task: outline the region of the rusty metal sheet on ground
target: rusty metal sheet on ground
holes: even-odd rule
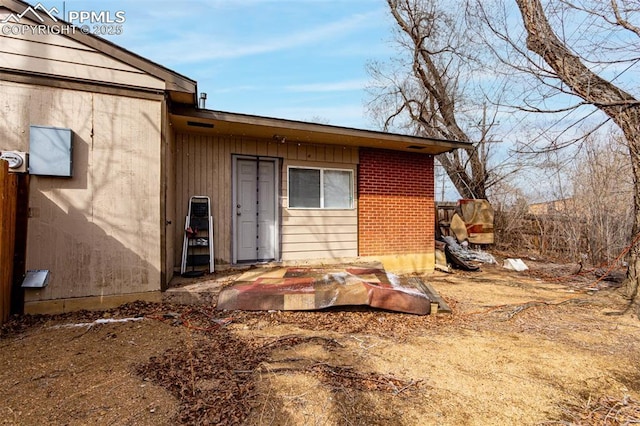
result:
[[[234,285],[223,290],[219,295],[217,309],[222,310],[314,310],[336,306],[365,305],[386,310],[425,315],[430,313],[431,301],[424,292],[408,284],[404,278],[386,272],[382,267],[360,266],[348,266],[339,267],[313,268],[290,268],[284,267],[249,271],[238,279]]]

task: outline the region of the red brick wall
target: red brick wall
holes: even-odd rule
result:
[[[358,186],[358,212],[359,256],[385,255],[434,252],[434,160],[432,155],[364,148],[359,153]]]

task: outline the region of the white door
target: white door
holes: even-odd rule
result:
[[[234,238],[236,262],[260,261],[275,260],[277,251],[277,204],[276,200],[277,178],[276,159],[252,158],[235,158],[235,192],[234,196],[235,224]]]

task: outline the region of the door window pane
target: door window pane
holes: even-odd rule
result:
[[[321,171],[317,169],[301,169],[291,168],[289,171],[289,207],[316,208],[321,208],[320,185],[320,175]]]
[[[351,183],[351,171],[333,170],[324,170],[323,180],[324,200],[324,208],[351,208],[352,204]]]

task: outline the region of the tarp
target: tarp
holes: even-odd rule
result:
[[[425,315],[430,313],[431,301],[425,293],[415,287],[405,286],[404,278],[386,272],[381,266],[356,266],[314,268],[286,267],[248,271],[236,281],[236,284],[223,290],[219,295],[217,309],[238,310],[314,310],[337,306],[364,305],[394,311]]]

